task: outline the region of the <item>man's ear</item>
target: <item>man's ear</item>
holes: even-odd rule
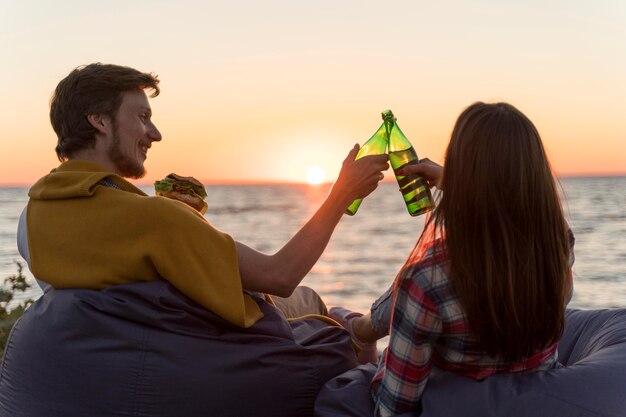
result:
[[[105,115],[100,113],[98,114],[93,114],[87,115],[87,119],[90,124],[97,130],[102,133],[106,133],[110,123],[110,119]]]

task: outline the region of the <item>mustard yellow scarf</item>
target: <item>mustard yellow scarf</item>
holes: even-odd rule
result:
[[[72,160],[64,163],[40,180],[30,189],[27,213],[28,241],[33,275],[57,288],[87,288],[100,289],[120,284],[161,279],[167,280],[189,297],[226,320],[240,327],[249,327],[263,316],[257,304],[243,292],[239,274],[235,242],[230,236],[215,229],[199,213],[180,202],[161,197],[150,197],[128,182],[93,162]],[[101,185],[103,179],[113,182],[119,189]]]

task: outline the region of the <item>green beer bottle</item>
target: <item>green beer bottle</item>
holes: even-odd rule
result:
[[[408,211],[411,216],[417,216],[430,211],[433,205],[433,200],[430,190],[425,182],[420,176],[413,174],[404,176],[397,174],[397,171],[407,165],[417,164],[419,160],[415,151],[411,143],[401,131],[391,110],[387,110],[383,112],[384,123],[389,136],[388,143],[389,160],[394,172]]]
[[[388,141],[388,135],[386,123],[384,122],[369,140],[364,143],[357,154],[355,160],[368,155],[377,155],[386,153]],[[345,213],[349,215],[354,215],[357,211],[363,199],[355,199],[346,210]]]

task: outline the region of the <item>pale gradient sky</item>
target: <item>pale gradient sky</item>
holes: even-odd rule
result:
[[[556,171],[561,175],[578,174],[626,173],[626,0],[570,1],[535,0],[513,1],[439,1],[234,1],[64,1],[0,0],[0,139],[2,147],[0,183],[30,184],[58,164],[53,149],[57,141],[48,120],[48,98],[58,82],[76,66],[98,61],[126,65],[160,75],[162,94],[151,102],[155,121],[164,138],[149,151],[147,183],[171,172],[198,177],[204,181],[304,181],[306,169],[317,164],[326,170],[328,180],[334,180],[344,157],[354,143],[366,141],[381,123],[380,112],[390,107],[420,156],[441,161],[454,121],[463,108],[475,101],[508,101],[528,115],[537,125]]]

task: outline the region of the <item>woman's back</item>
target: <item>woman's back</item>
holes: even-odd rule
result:
[[[480,340],[485,350],[513,362],[524,359],[538,350],[557,341],[562,334],[564,323],[564,308],[567,292],[569,249],[566,225],[551,169],[538,132],[530,120],[514,107],[504,103],[489,104],[475,103],[459,116],[447,150],[442,185],[444,191],[434,216],[434,233],[445,233],[453,287],[467,315],[472,328]]]
[[[372,385],[379,415],[386,415],[414,409],[426,384],[432,364],[453,372],[477,379],[498,373],[549,369],[556,365],[556,347],[563,330],[565,305],[571,295],[571,270],[573,237],[564,220],[554,179],[540,138],[532,122],[514,107],[504,103],[490,104],[474,103],[458,117],[446,154],[439,202],[412,253],[397,278],[390,342],[386,357],[381,364]]]

